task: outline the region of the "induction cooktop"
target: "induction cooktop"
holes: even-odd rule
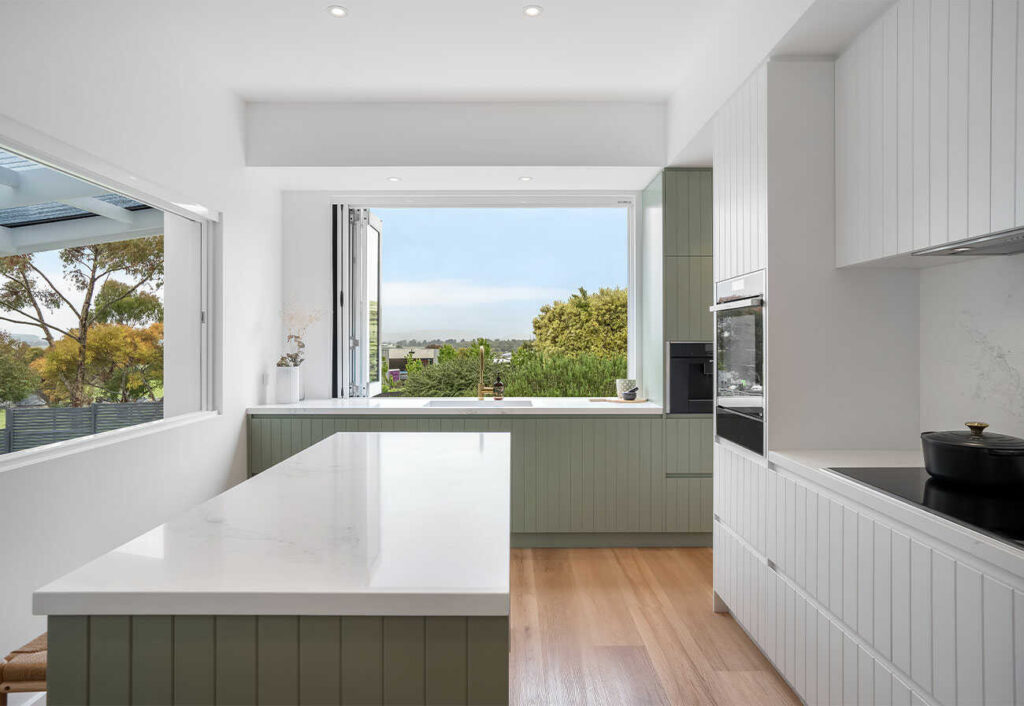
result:
[[[924,468],[832,468],[828,470],[968,527],[1017,546],[1024,547],[1024,488],[980,489],[951,484],[931,477]]]

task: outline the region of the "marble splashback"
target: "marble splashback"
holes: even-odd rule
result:
[[[923,430],[958,429],[968,419],[989,422],[993,431],[1024,437],[1024,254],[1002,257],[982,257],[955,264],[922,270],[920,280],[921,422]]]

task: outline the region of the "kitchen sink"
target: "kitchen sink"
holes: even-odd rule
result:
[[[446,408],[479,408],[502,407],[533,407],[532,400],[495,400],[491,399],[479,400],[470,398],[468,399],[442,399],[430,400],[424,405],[425,407]]]

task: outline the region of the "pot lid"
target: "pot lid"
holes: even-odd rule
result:
[[[989,425],[983,422],[966,422],[969,431],[954,431],[928,432],[922,433],[922,437],[932,442],[952,446],[962,446],[985,449],[1008,451],[1019,451],[1024,453],[1024,439],[1007,435],[984,432]]]

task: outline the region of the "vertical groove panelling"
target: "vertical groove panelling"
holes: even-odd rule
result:
[[[932,0],[913,0],[913,7],[913,159],[913,248],[920,248],[929,245],[930,206],[929,193],[930,166],[929,139],[930,117],[929,111],[930,67],[931,54],[929,47]]]
[[[910,583],[911,587],[910,618],[911,644],[910,648],[911,670],[911,677],[926,689],[931,691],[932,679],[932,626],[933,622],[932,607],[932,565],[930,549],[916,541],[912,540],[910,552]]]
[[[388,616],[383,618],[383,703],[393,705],[416,705],[425,703],[425,634],[425,619],[421,617]]]
[[[992,100],[991,123],[991,206],[990,229],[996,231],[1011,228],[1015,223],[1015,188],[1016,122],[1019,118],[1016,112],[1017,26],[1020,0],[993,0],[991,71]]]
[[[858,555],[857,559],[858,571],[858,601],[856,626],[858,635],[869,644],[873,643],[874,610],[873,602],[874,592],[874,525],[871,519],[864,516],[858,516]]]
[[[766,197],[766,94],[767,68],[762,64],[716,114],[714,173],[714,261],[715,281],[721,280],[763,268],[764,260]]]
[[[131,657],[131,703],[137,706],[165,706],[173,702],[174,632],[173,616],[134,616],[132,620]]]
[[[299,616],[257,616],[257,699],[260,706],[294,704],[299,703]]]
[[[951,0],[949,5],[948,78],[948,160],[949,180],[947,190],[948,227],[947,240],[954,241],[966,238],[968,233],[968,126],[969,113],[968,76],[969,17],[970,0]]]
[[[1024,706],[1024,593],[1014,590],[1013,618],[1014,642],[1015,686],[1015,706]]]
[[[904,0],[896,6],[897,18],[898,144],[898,252],[907,252],[913,249],[914,215],[913,205],[914,189],[913,179],[914,175],[913,149],[914,129],[913,116],[914,100],[914,62],[913,43],[914,15],[911,0]],[[858,233],[851,233],[854,240],[863,236]],[[860,208],[862,204],[851,204],[850,209]]]
[[[984,639],[983,654],[983,667],[984,703],[992,706],[1012,704],[1014,700],[1014,660],[1013,623],[1008,617],[1013,616],[1013,592],[1009,587],[987,576],[983,578],[983,635]]]
[[[373,616],[346,616],[341,619],[342,646],[341,651],[341,674],[342,704],[381,704],[383,700],[383,645],[382,618]]]
[[[892,660],[895,666],[906,674],[911,674],[910,648],[911,642],[910,617],[911,586],[910,555],[910,539],[898,532],[892,532],[892,539],[891,637]]]
[[[957,680],[956,629],[956,588],[955,561],[939,552],[932,552],[932,599],[933,603],[932,668],[933,679],[930,685],[931,692],[941,703],[948,704],[956,703]]]
[[[982,586],[981,575],[973,569],[961,563],[956,563],[956,605],[955,612],[956,634],[956,688],[957,702],[963,704],[978,704],[983,702],[983,672],[982,659],[984,643],[983,636]]]
[[[973,236],[988,233],[991,225],[991,176],[992,44],[992,0],[972,0],[970,4],[969,25],[969,81],[968,154],[968,221],[969,235]]]
[[[425,702],[428,706],[444,706],[468,703],[467,688],[467,665],[468,657],[467,628],[468,620],[464,617],[426,617],[425,624]]]
[[[299,616],[298,691],[298,703],[304,706],[326,706],[340,703],[341,695],[340,671],[341,665],[341,618],[332,616]]]
[[[175,706],[198,706],[214,703],[215,697],[215,622],[212,616],[174,616],[173,659],[173,693]]]
[[[901,0],[857,38],[836,61],[836,258],[840,265],[878,258],[1024,224],[1024,70],[1024,12],[1018,0]],[[716,241],[727,255],[731,227],[716,228]],[[727,132],[737,119],[726,106],[720,114]],[[725,201],[716,199],[716,214],[728,215]],[[735,148],[731,142],[716,137],[716,148]],[[721,167],[732,164],[727,150]],[[716,182],[731,183],[716,174]]]
[[[873,646],[885,659],[891,659],[891,629],[892,621],[891,598],[892,587],[891,564],[891,530],[880,523],[874,523],[874,550],[873,583],[874,587],[873,604],[874,616],[873,635]]]
[[[127,616],[94,616],[89,618],[89,703],[106,705],[127,704],[131,703],[131,618]]]
[[[949,147],[948,122],[949,112],[949,0],[932,0],[929,42],[930,59],[929,64],[929,160],[930,164],[929,201],[930,214],[927,244],[932,245],[946,242],[948,235],[948,190],[949,180],[948,169]]]
[[[47,703],[56,706],[69,706],[87,703],[88,695],[89,651],[89,622],[86,616],[50,616],[47,621],[48,645]]]
[[[507,617],[469,617],[467,629],[468,656],[467,665],[467,697],[470,704],[483,706],[491,704],[507,704],[509,699],[509,671],[507,667],[509,648],[509,621]]]
[[[257,703],[257,649],[256,620],[254,616],[215,616],[215,692],[217,706],[245,706]]]

